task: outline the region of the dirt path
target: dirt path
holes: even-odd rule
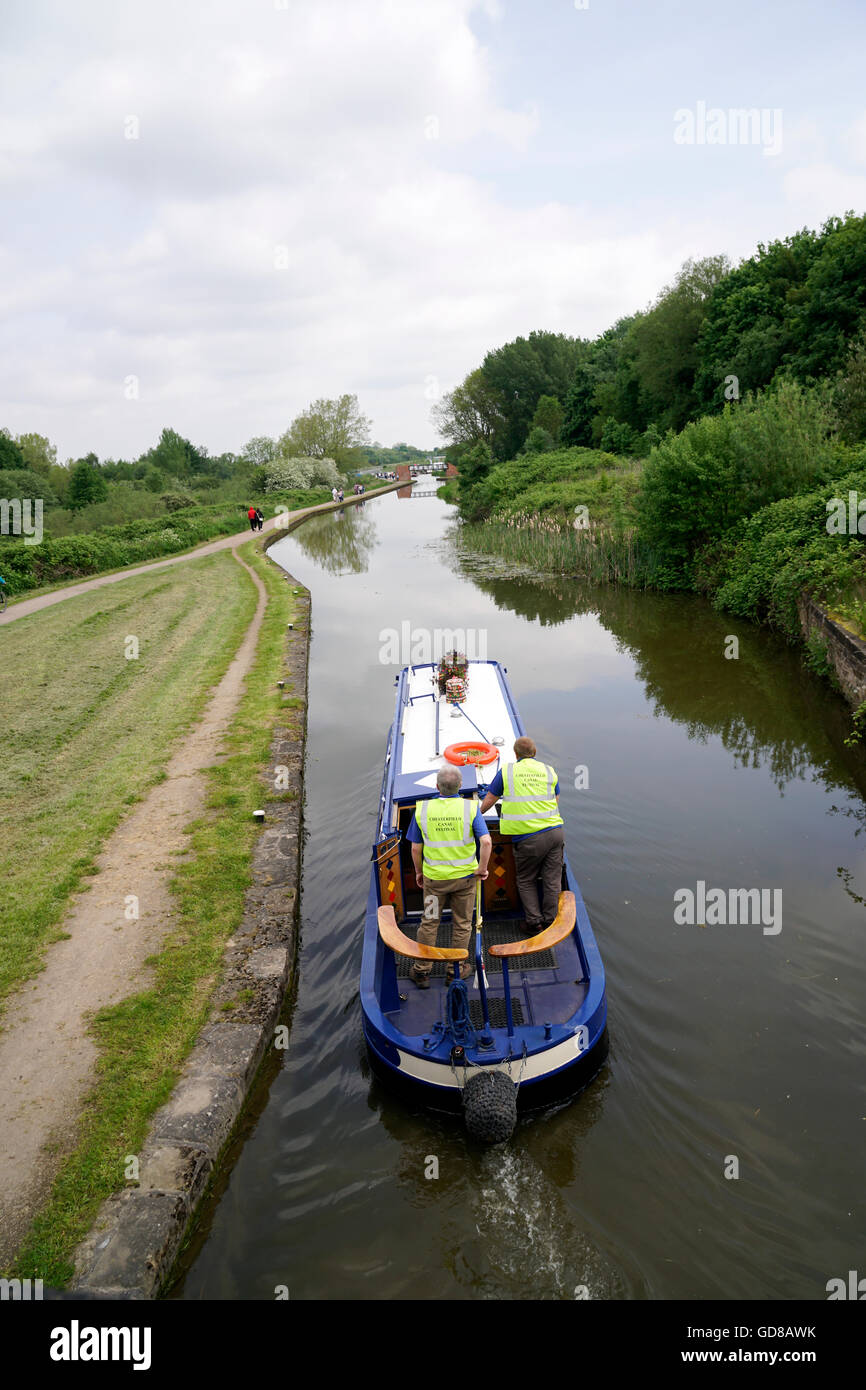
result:
[[[255,615],[236,654],[197,725],[172,755],[167,780],[153,788],[113,833],[97,860],[99,871],[88,890],[74,897],[62,927],[70,937],[50,946],[45,970],[11,999],[0,1038],[0,1269],[7,1265],[49,1189],[64,1155],[75,1145],[81,1102],[95,1079],[96,1048],[87,1030],[89,1014],[147,986],[149,973],[143,961],[157,949],[173,924],[173,901],[167,885],[178,860],[171,855],[182,843],[182,829],[203,812],[206,788],[203,771],[219,760],[221,740],[242,694],[242,685],[253,659],[266,605],[266,589],[246,564],[260,594]],[[222,539],[196,551],[195,555],[237,546],[247,535]],[[139,898],[139,919],[127,921],[124,908],[131,894]],[[137,570],[75,586],[73,592],[126,578]],[[30,602],[40,607],[61,600],[65,590]],[[11,616],[21,616],[29,604],[20,604]],[[193,558],[188,554],[167,563]]]
[[[39,610],[91,590],[122,581],[136,575],[182,563],[226,549],[236,549],[259,533],[254,533],[247,530],[203,544],[190,551],[88,580],[79,581],[60,589],[12,604],[0,616],[0,626]],[[263,531],[273,531],[281,524],[296,522],[301,517],[335,509],[335,503],[327,502],[265,520]],[[367,493],[362,497],[348,497],[340,506],[354,505],[401,486],[399,481]]]

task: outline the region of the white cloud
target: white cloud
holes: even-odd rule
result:
[[[797,208],[797,217],[807,219],[811,225],[817,225],[833,214],[841,215],[847,210],[861,211],[866,205],[866,176],[850,173],[828,163],[817,163],[788,171],[783,180],[785,194],[790,204]]]
[[[521,82],[514,98],[503,96],[499,57],[472,32],[476,17],[492,35],[503,18],[498,4],[461,0],[294,0],[283,11],[268,0],[153,1],[135,8],[108,0],[8,0],[0,81],[8,114],[0,123],[0,186],[9,215],[0,224],[0,375],[5,389],[0,421],[16,431],[38,429],[56,439],[61,457],[94,448],[102,455],[135,456],[169,423],[214,450],[240,447],[252,434],[277,433],[314,397],[356,391],[379,439],[431,443],[429,379],[447,390],[499,343],[536,328],[593,335],[653,299],[686,257],[726,249],[743,232],[685,193],[686,220],[662,187],[654,220],[632,216],[628,186],[601,199],[568,169],[536,195],[530,183],[546,157],[537,105],[548,93]],[[813,136],[805,126],[797,148],[812,167],[791,169],[784,185],[789,201],[826,212],[863,201],[860,183],[819,162]],[[600,136],[580,126],[571,142],[576,161],[592,164]],[[122,382],[131,373],[140,379],[140,399],[126,401]],[[129,116],[138,118],[138,139],[124,138]]]
[[[598,331],[627,306],[648,299],[671,259],[649,234],[605,238],[579,211],[557,203],[509,209],[482,177],[448,171],[450,152],[473,146],[521,153],[530,145],[539,120],[531,102],[509,107],[496,97],[488,56],[469,28],[470,0],[347,5],[325,0],[257,11],[220,0],[204,9],[157,2],[137,10],[91,2],[87,41],[63,7],[54,7],[47,54],[20,14],[19,53],[7,55],[1,76],[16,115],[0,129],[0,170],[10,198],[26,195],[57,221],[59,235],[37,247],[13,225],[8,234],[3,312],[17,324],[3,356],[8,425],[54,433],[63,455],[94,447],[104,454],[136,454],[168,422],[214,449],[239,446],[253,433],[276,432],[314,396],[357,391],[379,437],[434,438],[425,388],[434,375],[447,390],[497,342],[535,327]],[[140,398],[127,402],[121,387],[129,373],[140,378]],[[47,68],[34,86],[33,51]],[[129,116],[138,121],[135,140],[123,138]]]
[[[866,110],[862,115],[853,123],[845,133],[844,142],[851,156],[857,163],[866,164]]]

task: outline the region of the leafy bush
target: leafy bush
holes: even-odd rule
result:
[[[195,505],[195,499],[187,494],[175,493],[168,492],[161,495],[160,500],[165,510],[170,513],[186,509]]]
[[[604,423],[600,439],[600,448],[604,451],[627,456],[639,456],[644,452],[642,436],[628,424],[617,422],[613,416],[608,416]]]
[[[104,501],[91,503],[74,512],[62,507],[50,508],[45,515],[45,532],[51,537],[87,533],[113,526],[122,525],[135,520],[154,518],[164,513],[164,509],[158,497],[130,480],[109,484],[107,497]]]
[[[42,499],[45,508],[57,504],[59,499],[45,476],[26,468],[4,469],[0,472],[0,498],[13,499]]]
[[[765,392],[728,405],[720,415],[704,417],[686,426],[679,435],[670,434],[653,450],[646,465],[638,505],[638,523],[641,539],[656,550],[678,584],[690,588],[689,565],[694,552],[719,538],[737,522],[769,503],[813,485],[826,474],[832,457],[832,411],[827,390],[816,388],[807,390],[784,378]]]
[[[172,512],[170,527],[164,512],[157,517],[141,519],[83,534],[44,539],[39,545],[26,545],[23,539],[0,537],[0,570],[12,594],[47,585],[124,567],[188,549],[221,535],[231,535],[246,528],[244,508],[236,504],[228,506],[192,507]],[[328,491],[321,490],[286,492],[273,499],[286,503],[291,510],[329,500]]]
[[[550,431],[541,426],[536,426],[530,432],[525,443],[525,453],[532,454],[552,451],[554,447],[554,438]]]
[[[696,587],[711,597],[715,606],[746,618],[778,627],[792,640],[800,637],[797,601],[805,592],[843,618],[864,625],[863,594],[866,589],[866,548],[860,535],[832,534],[827,532],[828,504],[835,495],[846,499],[850,490],[866,498],[866,458],[859,469],[816,490],[773,503],[740,522],[721,543],[708,547],[696,557],[694,568]]]
[[[632,473],[634,480],[624,484],[625,492],[637,487],[633,464],[607,453],[580,447],[522,456],[493,466],[475,475],[477,479],[471,487],[465,487],[464,464],[460,462],[460,509],[465,518],[474,521],[494,514],[504,517],[518,513],[556,513],[565,521],[573,517],[574,507],[588,502],[594,487],[594,476],[603,470],[621,479]]]
[[[324,486],[330,488],[341,485],[343,480],[335,461],[330,458],[292,457],[279,457],[266,464],[264,468],[265,478],[264,490],[269,493],[288,489],[309,488],[315,486]]]
[[[815,674],[830,680],[836,674],[829,656],[827,641],[818,631],[811,631],[805,639],[804,664]]]

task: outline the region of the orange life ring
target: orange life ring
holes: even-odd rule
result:
[[[480,740],[475,741],[456,743],[448,746],[444,751],[444,757],[453,764],[461,766],[471,763],[477,766],[484,766],[494,761],[499,755],[498,749],[491,744]]]

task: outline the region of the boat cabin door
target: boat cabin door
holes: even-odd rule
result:
[[[399,833],[391,836],[376,846],[374,852],[378,869],[380,904],[393,906],[397,922],[402,921],[405,917],[400,848],[401,837]]]

